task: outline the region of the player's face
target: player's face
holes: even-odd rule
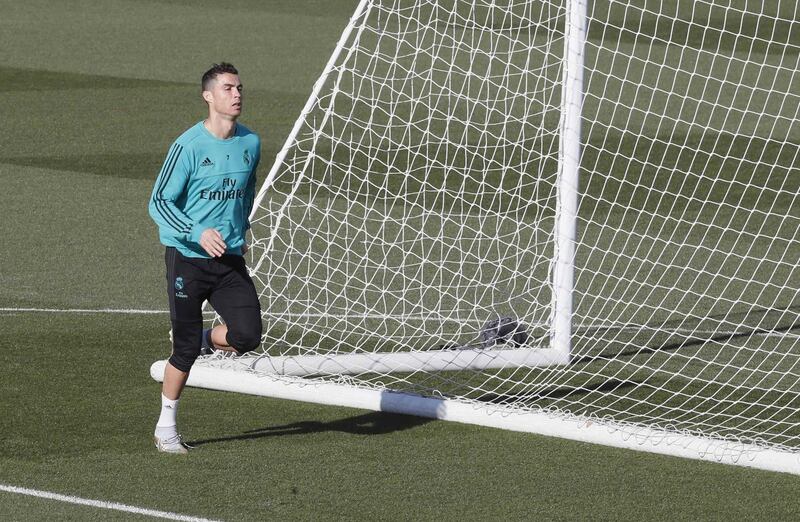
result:
[[[210,92],[211,96],[207,99],[210,109],[221,115],[230,117],[234,119],[240,115],[242,110],[243,87],[238,75],[227,73],[216,75],[215,81],[212,83]]]

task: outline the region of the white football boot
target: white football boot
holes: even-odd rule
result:
[[[173,436],[163,439],[154,434],[154,442],[157,449],[160,452],[175,454],[187,454],[190,447],[182,441],[180,433]]]

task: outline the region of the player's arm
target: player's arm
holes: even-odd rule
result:
[[[174,143],[169,150],[153,188],[148,209],[151,217],[162,230],[166,230],[170,235],[184,239],[188,239],[195,224],[176,204],[177,199],[184,193],[188,180],[190,171],[188,153],[181,144]]]
[[[254,201],[256,194],[257,170],[260,159],[260,153],[255,159],[253,168],[252,170],[245,189],[244,199],[245,213],[244,215],[245,219],[245,231],[250,229],[251,225],[249,219],[251,213],[254,205]]]
[[[221,235],[217,230],[194,221],[179,208],[176,203],[178,199],[184,195],[190,174],[193,167],[189,152],[179,143],[174,143],[170,149],[154,186],[149,205],[149,211],[150,215],[160,228],[165,228],[170,235],[199,244],[210,255],[216,257],[220,256],[225,252],[226,246]]]
[[[243,255],[248,251],[249,247],[247,240],[247,231],[250,230],[251,226],[249,218],[253,208],[256,194],[257,175],[256,174],[260,158],[260,153],[255,160],[254,165],[245,189],[244,202],[244,215],[245,223],[244,228],[245,242],[241,249]]]

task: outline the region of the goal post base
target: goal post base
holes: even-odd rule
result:
[[[314,381],[296,377],[257,374],[252,372],[214,367],[201,359],[194,366],[189,376],[187,384],[194,387],[322,404],[417,416],[537,434],[640,451],[800,475],[800,454],[733,441],[657,429],[641,425],[617,424],[608,421],[555,412],[511,410],[502,406],[421,396],[378,389],[359,388],[342,384]],[[150,369],[151,376],[157,381],[162,382],[166,361],[162,360],[154,362]]]

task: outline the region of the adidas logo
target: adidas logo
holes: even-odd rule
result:
[[[200,166],[203,167],[213,166],[215,164],[207,157],[201,162]]]

